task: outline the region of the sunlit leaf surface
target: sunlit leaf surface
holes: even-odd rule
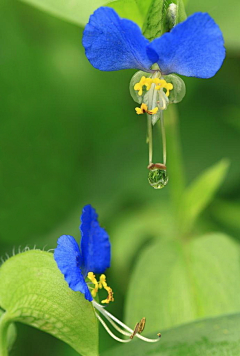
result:
[[[45,252],[38,250],[31,250],[14,256],[7,260],[0,268],[0,307],[7,311],[8,319],[28,324],[49,333],[70,345],[83,356],[94,356],[98,355],[98,325],[93,308],[92,303],[88,302],[81,293],[74,292],[69,288],[57,266],[52,253]]]

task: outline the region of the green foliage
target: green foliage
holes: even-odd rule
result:
[[[88,22],[89,17],[98,7],[103,6],[109,6],[113,8],[118,12],[120,16],[131,19],[141,25],[143,22],[149,6],[152,0],[119,0],[115,1],[113,0],[109,1],[103,0],[88,0],[87,3],[83,0],[75,1],[67,0],[19,0],[34,6],[38,8],[62,19],[83,26]]]
[[[156,38],[161,36],[164,33],[169,31],[177,24],[185,20],[186,16],[184,5],[182,0],[152,0],[151,4],[150,4],[147,16],[143,25],[143,35],[151,41]],[[172,4],[177,5],[174,7],[172,12]]]
[[[240,293],[240,268],[239,261],[240,253],[238,245],[227,236],[215,233],[189,241],[180,241],[163,239],[154,243],[143,251],[139,258],[131,277],[126,307],[126,323],[132,325],[144,316],[147,320],[146,328],[147,332],[165,329],[201,318],[236,312],[240,311],[240,301],[238,297]]]
[[[27,3],[44,11],[48,13],[58,17],[64,20],[83,26],[88,22],[89,17],[94,10],[101,6],[106,5],[106,0],[88,0],[87,3],[83,0],[76,1],[66,0],[19,0],[26,3]]]
[[[15,324],[11,323],[8,328],[7,331],[7,349],[10,350],[11,350],[14,343],[16,339],[17,335]],[[0,325],[1,323],[1,318],[3,317],[4,313],[0,308]],[[2,336],[0,330],[0,337]],[[1,330],[1,326],[0,328]]]
[[[226,175],[230,163],[226,160],[222,160],[217,164],[203,172],[184,192],[181,201],[179,208],[179,224],[181,227],[181,231],[185,233],[189,231],[193,225],[196,219],[199,215],[206,207],[211,201],[215,193],[222,183]]]
[[[177,108],[180,112],[179,129],[185,167],[179,158],[180,146],[175,150],[170,150],[177,141],[173,132],[178,128],[173,119],[176,107],[171,105],[166,112],[165,119],[167,133],[169,185],[162,191],[158,192],[150,188],[147,181],[147,149],[145,145],[145,123],[143,116],[135,117],[134,104],[129,97],[127,87],[133,72],[127,71],[104,73],[94,70],[85,58],[78,27],[57,19],[17,1],[8,0],[0,2],[0,20],[2,34],[1,45],[3,56],[1,64],[1,83],[0,160],[1,164],[0,181],[1,204],[0,209],[1,240],[0,245],[1,254],[11,253],[13,246],[31,245],[55,247],[57,238],[65,231],[75,235],[75,222],[84,204],[90,202],[97,207],[111,237],[113,249],[112,267],[109,271],[111,283],[115,292],[116,301],[111,307],[120,317],[122,309],[120,293],[126,291],[131,274],[147,246],[162,237],[178,239],[179,233],[169,202],[169,196],[175,190],[176,202],[184,187],[179,170],[183,169],[188,181],[192,181],[207,168],[224,157],[230,158],[231,165],[226,182],[217,194],[217,200],[209,206],[202,216],[197,226],[190,224],[195,232],[212,229],[219,231],[233,230],[235,239],[239,238],[239,128],[238,121],[240,88],[239,59],[233,55],[239,48],[238,26],[240,12],[236,1],[230,1],[227,12],[225,2],[189,1],[188,14],[194,11],[209,11],[223,30],[229,55],[220,73],[210,80],[186,79],[187,95]],[[195,340],[191,332],[192,325],[180,335],[178,345],[169,346],[169,354],[207,355],[220,354],[238,355],[239,345],[236,350],[224,347],[225,337],[236,335],[223,326],[224,334],[216,328],[218,339],[204,348],[203,342],[214,334],[201,322],[203,334],[197,330],[195,335],[201,338],[189,352],[188,341],[182,342],[187,335]],[[49,356],[53,354],[68,356],[76,353],[47,335],[18,324],[19,333],[15,351],[16,355],[32,356],[32,349],[26,346],[30,342],[44,355]],[[163,347],[168,334],[168,330],[158,345],[133,344],[124,347],[131,349],[130,355],[141,354],[145,356],[152,347],[160,347],[157,353],[166,352]],[[142,24],[150,1],[144,1],[144,16],[140,15],[141,10],[132,5],[133,14],[128,16]],[[160,258],[155,267],[159,272],[156,283],[160,285],[164,267]],[[109,338],[105,337],[105,331],[101,331],[101,350],[110,346]],[[129,1],[111,3],[126,12]],[[234,328],[238,334],[239,319],[234,319]],[[227,248],[225,254],[231,265],[231,254]],[[74,8],[76,22],[81,16]],[[67,13],[66,9],[59,14],[64,18]],[[225,318],[222,325],[229,325]],[[86,23],[88,15],[83,11]],[[173,337],[169,334],[169,345]],[[147,318],[146,331],[150,322]],[[130,320],[133,327],[136,320]],[[51,347],[46,347],[46,339]],[[205,259],[201,270],[205,268]],[[200,270],[200,263],[195,269]],[[54,4],[61,4],[60,0]]]
[[[133,20],[141,26],[144,24],[144,31],[148,38],[148,34],[158,31],[159,21],[159,14],[162,13],[165,23],[164,27],[167,27],[167,9],[170,2],[169,0],[114,0],[109,1],[103,0],[88,0],[87,4],[84,0],[77,1],[63,0],[20,0],[60,18],[79,25],[84,26],[88,21],[90,15],[100,6],[108,6],[115,9],[121,17]],[[176,17],[176,24],[184,19],[185,12],[182,0],[173,0],[172,2],[178,4],[178,9]]]
[[[7,317],[9,321],[18,321],[33,326],[50,334],[65,342],[84,356],[94,356],[98,355],[98,325],[93,308],[92,303],[88,302],[81,293],[74,292],[69,288],[57,266],[52,253],[49,253],[37,250],[31,250],[14,256],[7,260],[0,268],[0,305],[6,312]]]
[[[215,355],[220,356],[224,356],[228,355],[235,356],[239,355],[240,342],[239,338],[240,326],[240,313],[231,315],[214,318],[192,323],[162,332],[162,339],[158,343],[152,344],[145,344],[138,342],[130,343],[126,345],[117,347],[103,354],[102,356],[111,356],[109,355],[120,356],[123,354],[126,356],[148,356],[146,355],[157,356],[210,356]],[[156,329],[157,333],[160,330]]]

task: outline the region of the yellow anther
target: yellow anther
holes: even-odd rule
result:
[[[137,90],[139,96],[142,96],[143,92],[143,86],[145,86],[147,91],[150,90],[152,84],[154,83],[155,85],[155,89],[158,90],[164,88],[162,89],[166,89],[166,96],[169,96],[170,92],[173,88],[173,84],[171,83],[167,83],[164,79],[154,78],[147,78],[144,76],[143,76],[140,81],[141,82],[136,83],[134,87],[134,90]],[[138,112],[137,110],[137,114],[140,114],[144,112]]]
[[[146,78],[145,81],[145,83],[144,83],[146,87],[147,90],[150,90],[151,86],[153,82],[154,81],[150,78]]]
[[[138,108],[135,108],[137,114],[139,115],[144,113],[148,113],[150,115],[156,114],[158,111],[158,107],[153,108],[155,109],[149,110],[148,109],[147,105],[143,103],[140,108],[136,107]]]
[[[88,279],[94,284],[94,288],[91,292],[92,296],[95,297],[98,291],[98,289],[100,289],[104,288],[108,293],[108,297],[100,303],[109,303],[110,301],[114,301],[112,289],[108,286],[106,281],[106,277],[103,273],[100,277],[99,282],[97,280],[93,272],[89,272],[87,276]]]
[[[160,79],[154,83],[156,84],[155,88],[157,90],[158,90],[162,88],[166,89],[166,96],[168,97],[170,93],[170,90],[174,89],[173,88],[173,84],[171,83],[167,83],[165,80],[161,79],[160,81]],[[156,79],[158,79],[157,77]]]
[[[135,109],[137,114],[139,115],[147,112],[148,110],[148,109],[147,105],[143,103],[140,108],[136,107]]]
[[[108,297],[104,300],[101,301],[101,303],[109,303],[110,301],[114,301],[113,294],[113,292],[111,288],[107,285],[106,281],[106,277],[103,273],[100,277],[99,283],[99,287],[100,289],[103,288],[108,292]]]
[[[158,111],[158,107],[156,107],[153,109],[148,111],[148,114],[153,115],[157,113]]]
[[[142,96],[143,92],[142,93],[142,88],[145,84],[146,78],[147,77],[143,76],[140,81],[141,82],[136,83],[134,87],[134,90],[138,90],[138,95],[141,96]]]
[[[87,276],[88,279],[93,283],[95,288],[91,291],[92,296],[95,297],[96,297],[97,291],[98,293],[99,285],[96,278],[95,279],[95,274],[94,276],[93,272],[89,272]]]

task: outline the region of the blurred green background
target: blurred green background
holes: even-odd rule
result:
[[[148,227],[155,224],[153,216],[159,216],[157,223],[163,231],[171,230],[167,222],[171,220],[169,205],[171,182],[163,191],[154,191],[147,182],[147,167],[146,123],[144,117],[135,116],[135,104],[130,97],[128,87],[133,70],[108,73],[97,71],[87,61],[81,44],[82,28],[51,16],[19,1],[2,0],[0,4],[0,80],[1,116],[0,123],[0,254],[4,259],[6,254],[11,255],[13,248],[22,250],[25,246],[49,249],[55,248],[58,237],[63,234],[72,234],[79,240],[78,224],[82,207],[89,202],[98,210],[101,223],[109,232],[113,246],[112,268],[109,272],[110,283],[115,291],[115,302],[109,309],[123,319],[124,297],[131,273],[126,277],[118,261],[124,265],[124,241],[121,254],[121,238],[141,235],[141,241],[148,244],[157,230]],[[209,80],[186,78],[187,95],[177,107],[179,114],[179,134],[186,181],[191,182],[204,170],[223,158],[230,159],[230,167],[223,185],[198,221],[194,231],[196,235],[214,231],[226,233],[238,242],[240,237],[240,188],[239,184],[240,172],[239,156],[240,144],[240,61],[240,43],[238,33],[240,15],[239,2],[230,0],[226,9],[225,1],[189,0],[187,7],[188,14],[198,11],[209,11],[223,30],[226,39],[227,57],[222,68],[215,77]],[[77,355],[74,351],[51,336],[27,326],[18,324],[18,337],[11,355]],[[100,329],[100,351],[115,345]],[[131,254],[130,271],[138,259],[143,243]]]

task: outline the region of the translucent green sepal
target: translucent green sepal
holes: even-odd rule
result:
[[[139,71],[135,73],[131,79],[129,88],[130,92],[131,97],[132,95],[133,100],[139,104],[140,104],[143,102],[143,98],[147,91],[144,85],[143,89],[143,92],[141,96],[139,94],[138,96],[138,91],[134,89],[135,84],[140,82],[141,78],[144,76],[147,78],[151,76],[151,73],[143,72],[144,71]]]
[[[168,83],[172,83],[173,85],[173,90],[170,91],[170,94],[168,98],[169,102],[169,104],[173,103],[177,103],[181,102],[184,97],[186,93],[186,87],[184,81],[178,76],[174,74],[172,74],[164,76],[164,78]]]

